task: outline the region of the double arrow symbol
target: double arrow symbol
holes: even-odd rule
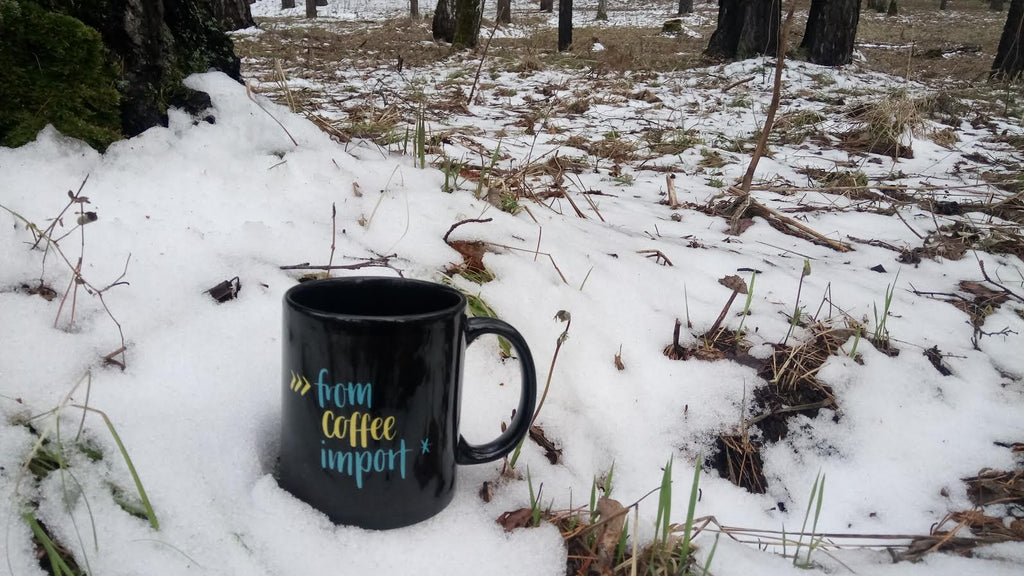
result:
[[[291,381],[289,386],[292,391],[299,392],[302,396],[306,395],[311,388],[311,385],[308,379],[293,372],[291,372],[292,376]]]

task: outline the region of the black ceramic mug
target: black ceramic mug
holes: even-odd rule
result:
[[[488,462],[505,456],[527,434],[536,399],[535,369],[530,352],[521,335],[507,323],[493,318],[466,318],[466,298],[454,289],[430,282],[391,278],[360,277],[317,280],[293,286],[284,296],[282,427],[278,477],[281,487],[325,513],[333,522],[377,529],[395,528],[421,521],[441,511],[454,497],[456,465]],[[516,413],[507,429],[491,442],[479,445],[469,444],[459,433],[461,377],[465,347],[484,333],[495,333],[511,342],[521,363],[522,387]]]

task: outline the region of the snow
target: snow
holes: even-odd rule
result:
[[[697,455],[709,456],[717,435],[737,429],[761,380],[754,369],[733,361],[670,360],[663,355],[676,318],[684,320],[683,345],[708,328],[730,294],[716,279],[749,268],[760,270],[745,327],[755,356],[766,358],[786,334],[805,258],[812,264],[799,302],[810,315],[826,297],[855,319],[870,319],[891,284],[896,284],[888,326],[901,355],[891,358],[860,341],[861,365],[846,355],[831,356],[817,376],[833,389],[842,410],[791,420],[791,435],[762,449],[769,493],[752,495],[706,468],[696,512],[726,525],[796,531],[818,472],[828,475],[819,531],[861,534],[924,534],[949,512],[971,508],[962,479],[984,468],[1013,469],[1014,454],[997,444],[1024,440],[1020,302],[1007,301],[986,320],[986,329],[1008,333],[983,337],[975,350],[966,313],[911,291],[955,292],[960,280],[982,280],[975,256],[902,266],[888,249],[860,244],[847,254],[782,234],[760,219],[739,237],[727,235],[725,219],[663,206],[665,175],[623,167],[636,176],[632,185],[617,185],[606,172],[579,174],[580,188],[602,190],[594,210],[572,189],[584,220],[563,200],[511,215],[473,196],[472,185],[443,194],[444,175],[366,142],[337,143],[304,118],[247,91],[221,74],[209,72],[186,80],[212,96],[214,124],[172,110],[170,125],[112,145],[103,156],[49,128],[22,149],[0,148],[0,204],[45,229],[79,185],[99,219],[68,236],[59,244],[73,263],[83,251],[82,276],[99,289],[125,275],[99,299],[79,288],[74,306],[60,303],[72,275],[58,256],[28,249],[33,236],[18,219],[0,208],[0,491],[9,498],[0,512],[4,533],[0,550],[13,574],[42,574],[22,512],[38,501],[37,517],[93,574],[407,574],[564,574],[566,549],[554,525],[505,532],[494,520],[503,512],[530,505],[526,479],[501,482],[487,504],[477,496],[482,482],[499,480],[501,463],[460,468],[456,498],[444,512],[420,524],[383,533],[336,525],[277,486],[272,474],[278,444],[281,299],[299,275],[281,265],[326,262],[331,252],[331,205],[337,206],[336,264],[394,254],[389,263],[408,277],[442,281],[442,271],[461,257],[441,239],[453,223],[468,218],[492,218],[491,223],[462,225],[451,237],[504,245],[483,258],[497,280],[479,286],[456,276],[458,287],[479,295],[527,338],[543,384],[563,324],[552,319],[560,309],[572,312],[571,329],[551,375],[552,387],[538,422],[563,451],[562,462],[551,466],[538,446],[527,441],[518,468],[556,511],[586,503],[593,479],[614,468],[614,497],[627,505],[658,487],[665,462],[672,456],[676,502],[670,519],[681,524]],[[706,69],[707,77],[758,78],[735,94],[705,89],[685,74],[655,78],[667,106],[596,104],[565,127],[593,121],[595,137],[614,129],[628,134],[643,117],[663,121],[695,104],[705,108],[696,127],[706,141],[751,134],[771,86],[760,60]],[[104,455],[96,462],[69,448],[70,474],[52,473],[37,485],[21,469],[37,439],[23,423],[55,433],[49,411],[59,407],[61,439],[71,438],[83,413],[64,402],[66,395],[108,414],[136,467],[160,522],[159,532],[116,504],[112,487],[134,498],[132,477],[101,417],[88,413],[83,436]],[[855,549],[815,552],[816,572],[913,575],[1020,574],[1024,543],[982,547],[972,560],[936,552],[918,564],[893,562],[886,551]],[[517,363],[500,359],[494,339],[483,338],[467,352],[461,431],[471,442],[491,439],[516,402]],[[933,231],[932,214],[911,205],[900,209],[908,222],[869,212],[809,212],[805,224],[837,240],[853,235],[901,246],[921,245],[913,230]],[[788,558],[722,537],[710,568],[714,574],[804,574]],[[780,147],[759,165],[758,180],[805,183],[797,167],[848,160],[846,153]],[[915,159],[886,165],[929,182],[947,182],[952,152],[915,137]],[[680,201],[702,204],[721,190],[708,185],[696,148],[658,163],[678,165]],[[338,20],[371,19],[405,10],[404,1],[364,0],[321,6],[321,13]],[[559,148],[555,139],[524,136],[521,128],[501,142],[514,166]],[[925,87],[871,73],[831,69],[835,90]],[[501,75],[494,81],[532,94],[538,86],[565,83],[561,97],[573,96],[570,73],[543,71],[528,78]],[[1020,294],[1021,259],[978,252],[989,273]],[[474,117],[451,120],[480,126],[483,142],[511,120],[497,107],[473,105]],[[236,275],[243,285],[237,299],[219,305],[204,291]],[[988,154],[1017,158],[965,129],[955,155],[989,146]],[[641,544],[652,538],[656,507],[653,496],[639,504]],[[785,72],[794,92],[822,70],[796,61]],[[743,175],[749,154],[723,152],[729,162],[717,177],[726,182]],[[123,329],[127,347],[125,370],[101,362],[122,343],[104,302]],[[953,375],[941,376],[921,352],[938,345]],[[51,302],[25,292],[40,276],[58,295]],[[797,206],[794,198],[764,192],[758,199],[775,208]],[[854,202],[831,194],[808,193],[802,203]],[[254,14],[277,17],[277,0],[257,0]],[[699,563],[706,559],[714,536],[705,531],[697,540]],[[395,269],[369,268],[335,275],[396,275]],[[674,265],[662,266],[638,252],[661,250]],[[638,11],[622,17],[660,22],[664,13]],[[745,108],[724,105],[739,95],[755,99]],[[742,297],[724,322],[735,330]],[[68,212],[56,234],[71,230],[76,216]],[[809,330],[796,328],[790,343],[809,339]],[[612,359],[620,351],[625,370],[617,371]],[[1018,135],[1020,125],[996,120]]]

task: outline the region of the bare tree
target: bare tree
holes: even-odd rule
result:
[[[317,18],[317,0],[305,0],[305,14],[307,18]]]
[[[511,0],[497,0],[496,5],[496,22],[499,24],[511,24],[512,20],[511,15]]]
[[[419,9],[418,0],[410,0],[410,17],[419,17]]]
[[[720,0],[717,27],[710,39],[705,53],[714,56],[743,59],[758,54],[775,54],[777,46],[781,14],[780,0]]]
[[[455,0],[438,0],[432,22],[432,34],[434,39],[450,43],[454,40],[455,20]]]
[[[693,0],[679,0],[677,15],[682,15],[693,12]]]
[[[549,13],[553,12],[554,0],[540,0],[540,10]]]
[[[859,19],[860,7],[860,0],[811,0],[811,4],[803,40],[800,46],[806,53],[809,61],[820,65],[835,66],[847,64],[851,62]]]
[[[1006,23],[1001,36],[996,55],[992,68],[992,76],[1007,80],[1019,79],[1024,72],[1024,0],[1011,0]]]
[[[573,26],[572,23],[572,13],[573,5],[572,0],[559,0],[558,31],[558,51],[566,51],[572,43]]]
[[[284,9],[295,8],[296,4],[295,5],[295,0],[282,0],[281,4],[281,8]]]
[[[210,6],[215,18],[220,21],[226,30],[235,30],[254,26],[254,22],[251,14],[250,5],[250,0],[219,0],[210,2]]]
[[[595,19],[607,21],[608,20],[607,9],[607,0],[598,0],[598,1]]]
[[[478,41],[483,8],[485,0],[455,0],[455,9],[454,18],[455,22],[452,46],[456,48],[474,48]]]

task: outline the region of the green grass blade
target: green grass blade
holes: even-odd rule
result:
[[[711,564],[719,542],[719,538],[721,533],[716,534],[714,542],[703,567],[702,576],[708,576],[709,570]]]
[[[22,516],[29,526],[35,537],[43,547],[55,576],[78,576],[75,571],[64,560],[57,549],[54,543],[42,528],[36,519],[34,513],[30,512],[26,512]]]
[[[699,489],[699,480],[703,461],[702,454],[698,454],[688,505],[687,515],[682,544],[681,556],[684,562],[690,553],[693,522]]]
[[[100,410],[83,406],[76,406],[76,407],[99,414],[103,419],[117,446],[129,470],[151,525],[155,530],[159,530],[159,523],[137,471],[116,429],[106,413]]]
[[[672,494],[671,493],[671,481],[672,465],[674,456],[671,456],[665,467],[659,493],[658,510],[655,525],[655,539],[656,541],[660,533],[663,544],[667,542],[669,533]]]
[[[813,484],[804,519],[796,545],[793,562],[794,566],[797,566],[799,555],[799,550],[802,544],[803,536],[807,526],[808,521],[810,517],[811,510],[814,504],[821,475],[819,471]]]

